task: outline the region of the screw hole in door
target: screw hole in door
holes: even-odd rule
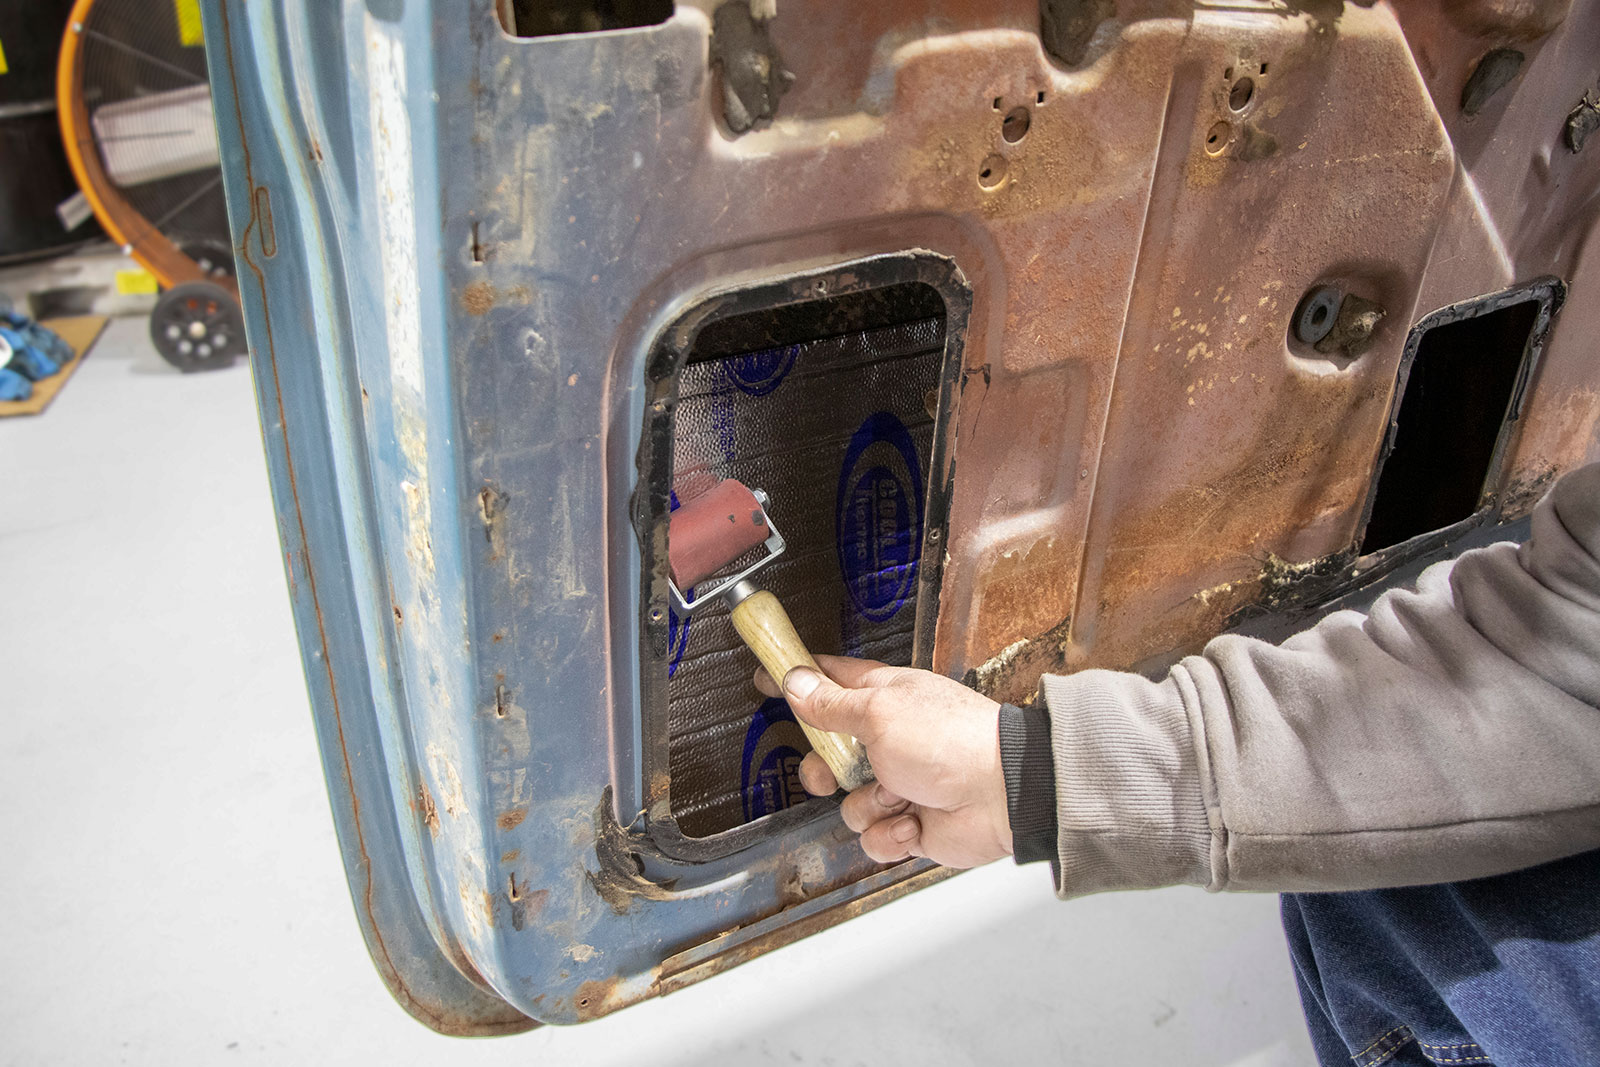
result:
[[[1207,153],[1212,156],[1218,156],[1225,150],[1232,137],[1232,126],[1224,121],[1219,121],[1212,126],[1208,132],[1205,143]]]
[[[990,155],[983,160],[978,171],[978,181],[981,187],[986,190],[993,190],[999,187],[1004,181],[1007,170],[1007,164],[1004,158],[998,155]]]

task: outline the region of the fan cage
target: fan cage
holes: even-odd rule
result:
[[[68,17],[57,74],[58,108],[68,161],[92,209],[109,236],[167,288],[191,281],[213,281],[235,292],[233,250],[219,165],[195,154],[196,143],[207,142],[215,153],[204,48],[198,36],[198,10],[193,0],[78,0]],[[112,129],[116,145],[103,144],[97,137],[96,118]],[[107,164],[108,158],[116,160],[122,174],[136,178],[119,184]]]

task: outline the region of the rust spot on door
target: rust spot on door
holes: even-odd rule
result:
[[[490,310],[495,304],[496,294],[494,286],[487,281],[479,280],[469,284],[462,290],[462,303],[468,313],[474,316],[481,316]]]
[[[431,835],[436,837],[440,828],[440,822],[438,816],[436,803],[426,784],[421,783],[418,792],[417,808],[429,830]]]

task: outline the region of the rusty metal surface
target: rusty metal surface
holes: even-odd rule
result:
[[[716,4],[681,4],[668,22],[630,30],[521,39],[505,34],[491,4],[209,0],[206,21],[240,275],[287,566],[340,837],[362,926],[385,981],[420,1019],[452,1033],[591,1019],[843,918],[890,891],[831,811],[769,815],[724,854],[693,856],[656,832],[671,784],[641,693],[651,656],[647,597],[634,510],[651,407],[672,397],[650,365],[666,329],[709,298],[883,256],[929,253],[959,270],[972,299],[945,414],[952,485],[936,616],[917,621],[934,668],[1020,699],[1046,670],[1155,664],[1196,647],[1253,606],[1283,607],[1337,593],[1350,574],[1411,324],[1431,311],[1548,274],[1569,290],[1490,493],[1489,523],[1517,517],[1553,476],[1599,454],[1600,400],[1592,338],[1600,335],[1600,140],[1575,153],[1562,140],[1569,113],[1599,87],[1600,3],[1118,3],[1067,67],[1041,46],[1038,2],[929,0],[863,5],[784,0],[764,30],[795,80],[776,99],[776,117],[735,135],[709,44]],[[1318,352],[1289,338],[1301,294],[1328,282],[1383,308],[1365,348]],[[1462,113],[1463,88],[1487,52],[1506,47],[1524,56],[1510,80]]]

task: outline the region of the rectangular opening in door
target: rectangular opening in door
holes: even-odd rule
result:
[[[697,331],[679,375],[672,427],[671,507],[686,502],[726,477],[767,492],[772,521],[788,541],[786,553],[757,576],[785,605],[801,637],[814,653],[841,653],[910,665],[917,619],[919,578],[946,351],[946,304],[937,289],[913,281],[718,318]],[[726,608],[719,604],[669,619],[667,722],[671,812],[682,835],[705,838],[808,801],[795,772],[809,745],[782,700],[764,699],[751,682],[756,660],[734,632]]]
[[[1516,405],[1558,298],[1559,283],[1547,282],[1439,312],[1418,323],[1408,344],[1409,363],[1372,503],[1361,549],[1363,556],[1469,520],[1482,508],[1503,447],[1506,430],[1516,419]]]
[[[510,36],[526,38],[588,33],[658,25],[672,17],[674,10],[673,0],[496,0],[495,9],[502,28]]]

